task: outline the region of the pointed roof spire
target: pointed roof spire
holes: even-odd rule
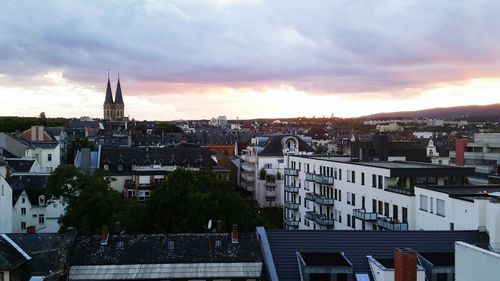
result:
[[[122,94],[120,83],[119,74],[118,72],[118,79],[116,92],[115,97],[115,104],[124,104]]]
[[[108,72],[108,79],[107,83],[106,94],[104,104],[113,104],[113,100],[111,87],[110,85],[109,70]]]

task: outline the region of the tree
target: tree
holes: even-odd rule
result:
[[[168,122],[160,122],[158,123],[157,123],[154,130],[153,131],[154,134],[159,135],[163,134],[164,133],[182,133],[183,131],[181,128],[172,123]]]
[[[260,180],[264,180],[266,179],[267,173],[265,169],[266,168],[261,168],[259,171],[259,178]]]
[[[204,228],[209,220],[221,220],[225,229],[229,230],[233,224],[238,224],[242,231],[253,231],[255,226],[267,224],[265,220],[256,213],[234,189],[230,181],[220,180],[211,172],[204,170],[197,172],[182,169],[178,169],[169,175],[167,181],[161,185],[153,192],[152,196],[146,203],[143,220],[147,226],[146,232],[202,232],[207,230]]]

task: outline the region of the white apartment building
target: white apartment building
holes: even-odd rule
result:
[[[12,191],[5,179],[7,175],[7,163],[0,158],[0,233],[8,233],[12,232]]]
[[[290,156],[285,158],[284,217],[286,229],[349,229],[370,230],[374,229],[397,230],[419,229],[416,226],[416,208],[414,186],[421,185],[464,184],[467,176],[473,175],[474,170],[470,168],[457,167],[424,163],[400,161],[352,161],[350,157]]]
[[[240,176],[240,186],[244,189],[252,194],[259,207],[279,207],[283,206],[283,191],[284,155],[305,155],[313,153],[312,144],[312,139],[307,137],[288,135],[276,135],[272,136],[265,136],[252,138],[250,145],[242,151],[240,166],[241,175]]]
[[[491,175],[500,173],[500,133],[475,133],[473,142],[465,139],[456,140],[456,151],[450,151],[450,162],[459,166],[475,167],[477,176],[486,178]]]
[[[415,230],[482,230],[488,232],[490,239],[490,245],[492,250],[500,252],[500,185],[475,185],[471,186],[415,186],[416,216]]]

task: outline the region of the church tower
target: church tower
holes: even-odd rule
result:
[[[119,75],[118,78],[117,87],[114,102],[113,100],[113,96],[111,87],[110,82],[109,73],[108,78],[106,91],[105,100],[103,106],[103,119],[112,120],[122,120],[125,118],[124,109],[124,104],[122,92],[120,82]]]
[[[109,74],[108,75],[107,87],[106,92],[105,99],[103,107],[103,118],[109,120],[114,119],[114,105],[110,83]]]
[[[119,120],[125,119],[124,118],[124,104],[123,99],[120,82],[119,76],[118,74],[118,79],[116,92],[115,97],[115,118]]]

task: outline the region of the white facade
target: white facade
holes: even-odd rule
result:
[[[12,233],[12,190],[8,183],[5,180],[4,176],[0,173],[0,233]],[[2,168],[4,167],[0,167],[0,169]]]
[[[411,230],[416,229],[416,220],[415,213],[416,203],[412,188],[417,183],[423,180],[430,180],[425,177],[418,177],[412,176],[413,171],[420,168],[409,162],[401,162],[378,165],[374,162],[352,162],[348,157],[311,157],[291,156],[285,159],[285,192],[284,196],[285,206],[284,213],[286,229],[359,229],[366,230],[377,229],[400,230]],[[434,176],[431,182],[425,183],[443,185],[448,178],[444,176]],[[398,177],[391,174],[400,166],[405,167],[407,175]],[[421,163],[420,166],[427,169],[438,165]]]
[[[61,153],[60,144],[59,144],[49,148],[49,147],[44,148],[40,147],[34,147],[26,149],[26,157],[35,158],[40,165],[43,173],[50,173],[56,169],[60,164],[61,156],[60,151]]]
[[[455,281],[487,281],[498,280],[500,277],[500,254],[496,253],[462,242],[455,242]]]
[[[12,232],[17,233],[21,233],[26,232],[29,226],[35,226],[36,232],[41,233],[57,233],[59,230],[59,225],[58,220],[64,215],[64,205],[59,201],[49,202],[48,203],[44,195],[39,196],[38,202],[31,202],[26,191],[23,191],[12,208]]]

